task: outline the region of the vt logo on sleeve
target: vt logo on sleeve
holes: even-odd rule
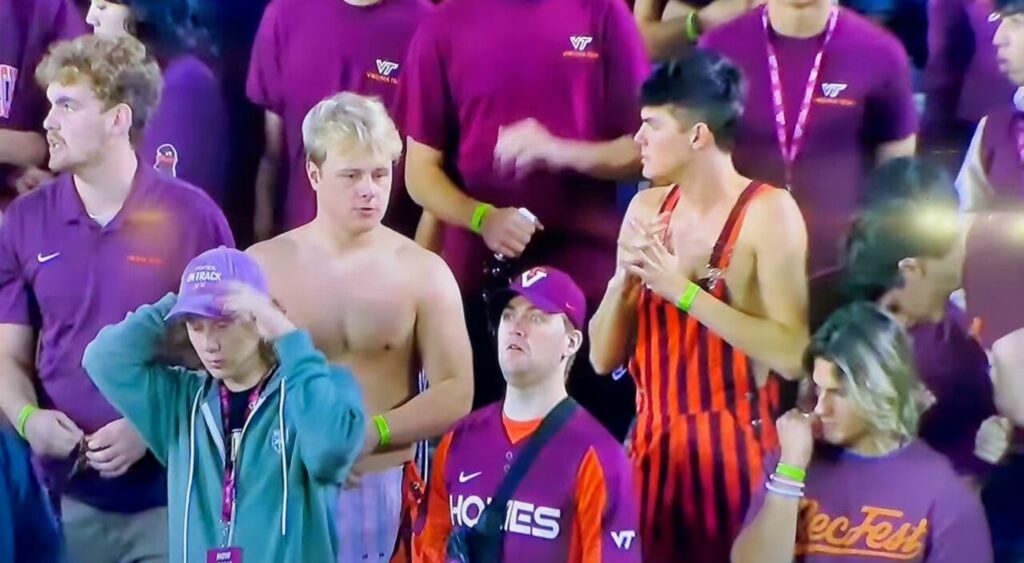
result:
[[[9,65],[0,64],[0,118],[10,118],[18,73],[18,69]]]

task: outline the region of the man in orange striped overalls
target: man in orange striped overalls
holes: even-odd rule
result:
[[[620,236],[619,265],[590,327],[593,363],[598,373],[607,373],[627,362],[637,387],[637,421],[630,449],[637,471],[641,505],[641,536],[645,563],[725,563],[760,475],[763,452],[777,445],[766,382],[771,371],[793,379],[799,378],[802,352],[807,342],[806,229],[800,211],[788,192],[742,177],[732,165],[730,152],[742,106],[742,81],[738,70],[718,55],[697,50],[656,70],[643,86],[643,124],[636,137],[642,152],[645,177],[668,186],[641,191],[631,202]]]

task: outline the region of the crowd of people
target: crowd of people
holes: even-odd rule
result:
[[[397,563],[571,562],[824,563],[883,560],[941,563],[1024,563],[1024,300],[1024,0],[929,0],[928,58],[918,69],[888,10],[821,0],[635,0],[269,0],[246,48],[247,76],[232,78],[229,5],[184,0],[0,0],[0,405],[0,561],[92,563],[226,562]]]

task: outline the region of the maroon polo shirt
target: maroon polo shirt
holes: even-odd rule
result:
[[[81,367],[83,351],[102,327],[122,321],[128,313],[177,289],[182,271],[189,260],[204,251],[222,245],[234,246],[233,236],[219,207],[202,191],[140,163],[128,198],[115,218],[104,228],[89,217],[76,190],[72,175],[62,175],[52,183],[15,200],[4,215],[0,230],[0,323],[31,326],[38,331],[39,347],[36,360],[40,406],[65,412],[86,434],[94,432],[122,416],[105,400]],[[108,481],[89,469],[67,483],[61,483],[68,469],[65,463],[43,460],[43,467],[50,485],[103,511],[132,512],[166,504],[166,486],[162,470],[149,455],[122,477]]]

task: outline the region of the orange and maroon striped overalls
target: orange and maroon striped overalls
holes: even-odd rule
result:
[[[645,563],[727,563],[732,542],[737,535],[754,488],[760,480],[763,452],[777,443],[770,408],[769,392],[757,388],[751,359],[684,312],[645,288],[638,302],[637,344],[629,366],[637,387],[637,420],[630,453],[636,465],[641,497],[641,536]],[[714,247],[708,269],[719,274],[699,282],[704,289],[727,304],[730,298],[724,277],[749,204],[759,194],[776,188],[753,182],[739,196]],[[679,200],[679,187],[672,187],[660,210],[671,214]]]

